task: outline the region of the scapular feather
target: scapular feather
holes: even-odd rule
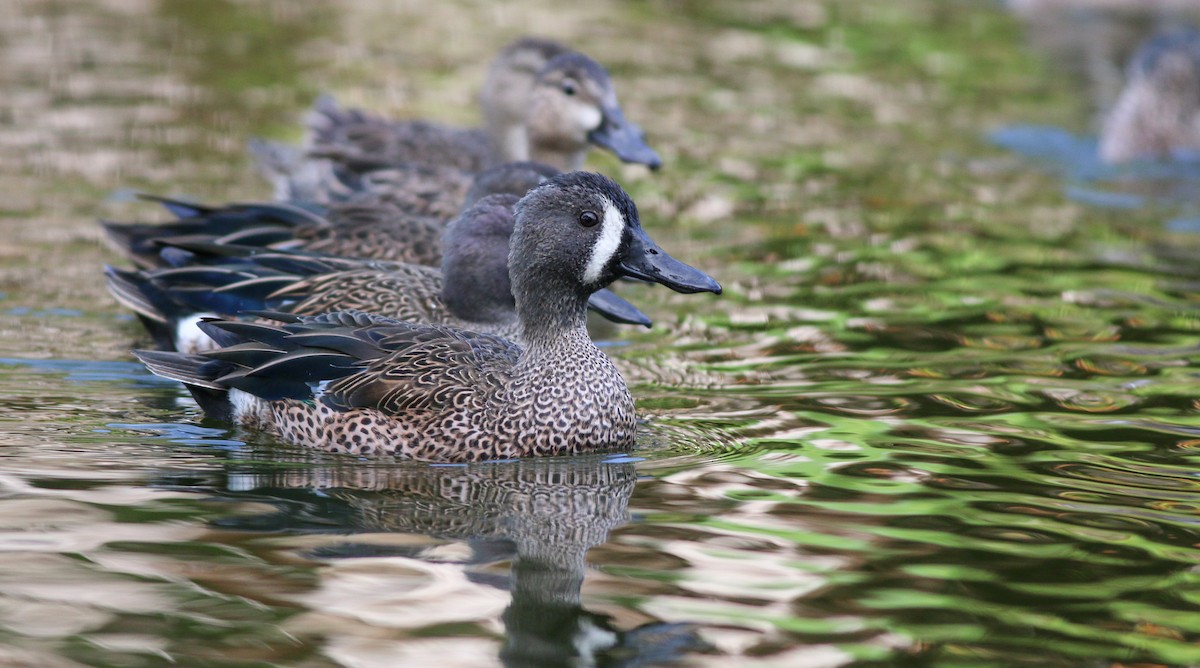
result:
[[[268,345],[277,346],[285,346],[284,342],[290,333],[286,329],[257,323],[231,320],[202,319],[199,325],[200,329],[210,336],[223,347],[236,344],[248,340],[258,341]]]
[[[307,347],[331,350],[356,359],[370,359],[381,354],[381,349],[373,342],[351,332],[335,331],[302,332],[292,335],[291,340],[296,343]]]

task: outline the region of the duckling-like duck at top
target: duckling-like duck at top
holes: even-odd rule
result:
[[[1193,29],[1178,29],[1152,36],[1137,49],[1130,63],[1127,82],[1102,129],[1099,147],[1100,158],[1111,164],[1127,162],[1138,159],[1162,159],[1184,154],[1200,154],[1200,32]]]
[[[623,161],[659,167],[662,160],[645,142],[641,128],[625,119],[608,72],[592,58],[548,40],[526,37],[504,48],[490,66],[480,100],[486,127],[478,129],[457,129],[425,121],[391,121],[360,110],[343,110],[329,97],[320,98],[310,120],[309,155],[331,159],[357,172],[399,165],[429,165],[451,167],[473,173],[505,161],[536,160],[565,171],[580,169],[592,144],[609,150]]]
[[[325,450],[358,454],[395,454],[419,459],[450,462],[595,451],[632,446],[636,427],[632,397],[616,366],[588,338],[585,313],[589,295],[623,275],[656,282],[681,292],[721,292],[713,278],[670,257],[649,238],[641,226],[635,204],[615,182],[598,174],[575,172],[554,177],[519,200],[509,256],[509,270],[524,346],[496,336],[444,326],[413,324],[356,312],[340,312],[311,317],[283,316],[279,325],[213,320],[202,325],[225,347],[201,356],[145,351],[136,353],[154,373],[184,382],[209,413],[270,431],[291,442]]]

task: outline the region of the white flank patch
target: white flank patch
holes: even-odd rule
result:
[[[228,399],[233,409],[232,414],[235,422],[241,420],[245,419],[249,416],[257,416],[259,409],[262,405],[262,400],[255,396],[239,389],[230,389]]]
[[[203,317],[219,317],[211,313],[199,313],[180,320],[177,325],[174,338],[176,350],[186,353],[193,354],[214,350],[217,346],[213,340],[199,328],[198,324]]]
[[[314,399],[318,401],[323,397],[330,382],[330,380],[324,380],[314,383],[307,383],[313,395]]]
[[[610,200],[604,198],[605,208],[600,232],[593,247],[592,252],[583,275],[583,283],[592,285],[598,281],[602,272],[611,260],[620,246],[627,222],[624,217]]]

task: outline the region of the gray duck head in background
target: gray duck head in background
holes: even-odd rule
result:
[[[1126,84],[1102,129],[1099,147],[1100,156],[1106,162],[1114,164],[1141,159],[1160,159],[1189,154],[1193,160],[1200,151],[1200,32],[1190,28],[1181,28],[1153,35],[1141,44],[1131,60]]]
[[[608,72],[595,60],[549,40],[526,37],[505,47],[490,66],[480,98],[488,134],[498,154],[509,160],[530,159],[544,161],[567,171],[580,169],[591,144],[611,151],[623,161],[644,164],[655,170],[661,166],[661,158],[645,143],[642,129],[625,118]]]

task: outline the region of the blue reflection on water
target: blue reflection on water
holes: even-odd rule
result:
[[[200,445],[228,449],[236,449],[245,446],[245,441],[223,438],[228,434],[228,430],[202,427],[193,424],[177,423],[111,423],[104,425],[111,429],[154,432],[159,435],[151,437],[156,440],[164,440],[171,443],[187,445]]]
[[[61,359],[31,359],[0,357],[0,365],[21,366],[37,372],[64,374],[67,380],[76,382],[111,381],[129,381],[137,383],[159,385],[176,384],[176,381],[160,378],[149,373],[142,364],[134,362]]]
[[[1076,135],[1058,127],[1017,124],[1000,128],[987,135],[987,139],[995,145],[1031,159],[1043,168],[1060,174],[1067,182],[1064,188],[1069,198],[1086,204],[1105,208],[1130,209],[1153,205],[1181,206],[1187,214],[1171,223],[1174,231],[1199,231],[1200,226],[1193,210],[1200,206],[1200,156],[1194,152],[1180,152],[1168,161],[1143,161],[1122,165],[1108,165],[1099,158],[1096,138]]]
[[[33,316],[37,317],[56,316],[76,317],[84,315],[82,311],[76,309],[53,307],[54,308],[35,309],[25,306],[9,308],[5,312],[6,315],[17,316]]]
[[[1018,124],[1001,128],[990,133],[988,139],[996,145],[1016,153],[1032,158],[1070,178],[1084,180],[1091,180],[1100,178],[1113,169],[1099,160],[1096,139],[1077,136],[1063,129],[1054,127]]]

